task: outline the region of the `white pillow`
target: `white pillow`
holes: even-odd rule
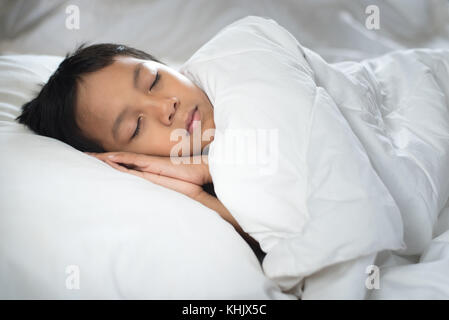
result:
[[[183,195],[156,185],[138,177],[123,173],[57,140],[33,134],[29,129],[13,121],[23,104],[39,91],[38,83],[44,83],[60,62],[61,57],[23,55],[0,57],[0,145],[2,150],[0,160],[0,299],[78,299],[103,298],[122,299],[290,299],[294,297],[282,293],[274,283],[266,278],[256,257],[247,244],[232,227],[216,213]]]

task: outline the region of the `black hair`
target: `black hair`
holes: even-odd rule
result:
[[[77,100],[77,86],[82,76],[99,70],[112,64],[116,56],[128,56],[136,58],[154,61],[165,64],[146,52],[125,45],[109,43],[89,45],[82,44],[71,54],[69,53],[50,77],[46,84],[41,84],[42,88],[36,97],[22,106],[22,113],[15,119],[20,123],[25,125],[37,134],[57,139],[68,144],[81,151],[94,152],[104,152],[103,147],[97,142],[87,138],[81,131],[75,120],[75,108]]]

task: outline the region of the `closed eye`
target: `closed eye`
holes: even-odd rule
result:
[[[131,139],[133,139],[139,134],[141,122],[142,116],[140,116],[137,121],[137,123],[135,131],[131,137]]]
[[[149,89],[151,91],[152,88],[159,82],[160,76],[159,72],[157,72],[154,82],[152,84]]]

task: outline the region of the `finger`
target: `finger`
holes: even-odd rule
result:
[[[159,175],[147,172],[144,172],[143,175],[144,178],[149,181],[175,191],[181,193],[190,197],[194,197],[194,195],[198,193],[202,188],[194,184],[177,179],[161,175]]]
[[[107,158],[107,155],[110,153],[96,153],[91,152],[87,153],[95,157],[100,158]]]
[[[106,159],[103,161],[105,162],[109,165],[112,166],[112,167],[124,172],[128,172],[130,169],[127,168],[118,164],[113,162]]]
[[[84,152],[104,162],[107,160],[112,161],[112,160],[108,157],[114,153],[96,153]],[[139,169],[134,165],[132,164],[120,163],[116,161],[116,163],[125,167],[129,169]]]
[[[170,157],[153,156],[128,152],[111,152],[105,153],[97,154],[98,158],[104,161],[106,159],[115,163],[125,165],[130,169],[146,172],[169,177],[200,185],[204,182],[202,177],[198,173],[197,168],[190,168],[183,164],[172,162]]]
[[[115,162],[133,165],[138,171],[153,173],[153,174],[165,176],[182,180],[189,182],[200,183],[200,179],[195,179],[190,170],[186,170],[183,164],[178,164],[171,161],[171,158],[167,157],[154,156],[132,153],[116,153],[108,156],[111,160]]]
[[[123,172],[132,174],[137,175],[144,178],[149,181],[154,183],[165,187],[170,188],[174,187],[176,183],[174,182],[172,178],[170,178],[150,173],[146,173],[144,174],[141,172],[124,167],[114,162],[107,159],[103,160],[112,167],[118,170]]]
[[[188,182],[194,183],[199,185],[203,184],[203,178],[200,169],[202,168],[194,163],[189,162],[185,163],[172,161],[171,157],[153,157],[144,171],[169,177],[174,178]]]
[[[88,152],[84,152],[87,154],[96,158],[101,159],[99,160],[103,160],[107,157],[106,156],[102,154],[104,153],[98,153]]]
[[[133,170],[120,165],[114,162],[110,161],[106,159],[103,161],[105,162],[112,167],[118,170],[123,172],[132,174],[136,175],[141,176],[141,172],[139,171]]]
[[[103,161],[112,167],[120,171],[124,172],[128,172],[129,169],[126,168],[117,164],[106,159]]]
[[[105,162],[111,166],[123,172],[129,173],[143,178],[151,182],[161,186],[181,193],[193,198],[196,194],[202,190],[199,186],[178,179],[152,173],[148,172],[143,172],[125,168],[126,167],[121,166],[116,163],[106,159]]]
[[[117,163],[121,163],[131,165],[134,167],[139,168],[143,168],[148,164],[151,157],[143,154],[134,153],[126,152],[120,152],[116,153],[109,153],[105,155],[108,160],[113,161]]]
[[[125,152],[105,152],[107,153],[102,153],[94,154],[95,157],[103,161],[108,160],[119,164],[126,165],[126,167],[133,169],[141,169],[140,165],[143,161],[138,157],[141,156],[145,156],[143,155]]]
[[[158,174],[171,176],[176,177],[173,171],[173,164],[170,163],[167,157],[149,156],[149,155],[127,152],[109,152],[95,155],[99,158],[103,160],[107,159],[117,163],[129,165],[136,169],[138,169],[141,171],[147,171]]]

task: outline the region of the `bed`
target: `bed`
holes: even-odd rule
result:
[[[1,193],[0,298],[38,298],[187,299],[283,299],[370,298],[374,299],[405,298],[448,298],[449,284],[444,274],[449,262],[447,231],[449,227],[449,209],[447,203],[440,211],[433,230],[431,243],[417,254],[404,257],[387,251],[375,257],[371,255],[333,264],[319,270],[292,284],[271,273],[239,235],[215,213],[183,196],[113,170],[104,164],[54,140],[34,135],[13,121],[21,104],[31,97],[56,67],[66,52],[74,49],[74,44],[87,40],[98,42],[122,42],[147,50],[169,64],[179,68],[196,50],[229,23],[251,14],[273,18],[289,30],[304,46],[312,49],[329,62],[358,61],[379,56],[393,50],[420,47],[449,49],[449,6],[447,1],[404,1],[267,1],[261,2],[175,1],[138,1],[130,5],[120,1],[111,1],[106,4],[84,1],[2,1],[0,56],[0,135],[3,156],[0,161],[2,186]],[[366,6],[376,4],[381,12],[380,28],[376,31],[365,28]],[[369,276],[365,269],[370,265],[381,266],[380,288],[366,291],[365,281]],[[66,28],[68,4],[78,6],[80,14],[80,29]],[[169,14],[178,9],[181,15]]]

